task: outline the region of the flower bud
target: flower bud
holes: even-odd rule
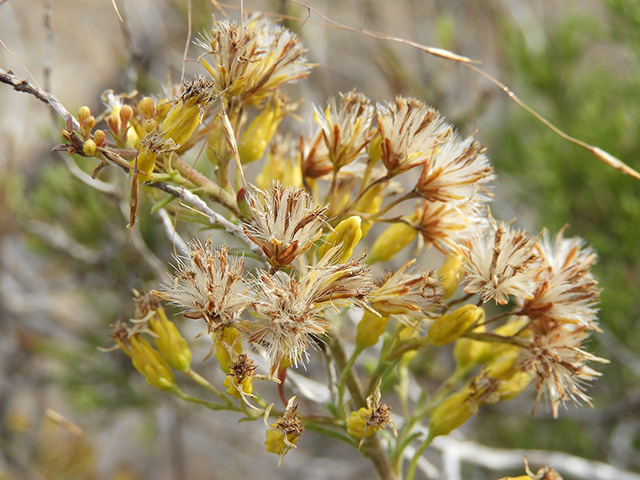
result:
[[[104,131],[99,129],[94,132],[93,136],[93,140],[97,146],[103,146],[106,141],[106,135]]]
[[[173,322],[169,321],[165,313],[164,309],[161,307],[156,310],[155,314],[149,321],[150,330],[158,336],[155,339],[155,345],[171,367],[179,371],[185,372],[190,370],[191,352],[187,343],[178,330]]]
[[[444,298],[446,299],[452,296],[460,282],[460,271],[463,264],[461,256],[451,251],[447,256],[443,264],[437,273],[442,279],[442,286],[444,293]]]
[[[453,352],[455,360],[456,360],[457,368],[461,369],[481,363],[488,350],[493,347],[490,343],[468,338],[461,337],[457,339]],[[485,324],[476,326],[472,331],[478,333],[482,333],[486,331]]]
[[[91,116],[91,112],[89,107],[87,106],[82,106],[78,111],[78,115],[77,115],[79,123],[84,123],[86,119],[87,119]]]
[[[447,434],[464,424],[470,417],[472,412],[468,404],[470,393],[466,387],[464,389],[451,395],[438,405],[436,406],[431,414],[429,422],[429,438],[433,439],[438,436]]]
[[[399,252],[413,241],[418,232],[411,226],[400,222],[394,224],[389,227],[376,239],[366,260],[369,265],[377,262],[390,260]]]
[[[429,340],[436,346],[442,346],[455,340],[475,323],[481,323],[484,319],[485,313],[482,308],[471,304],[467,304],[457,309],[451,313],[443,315],[436,320],[431,327],[428,333]]]
[[[159,121],[164,119],[167,115],[171,109],[172,105],[170,100],[166,99],[162,99],[157,102],[155,108],[156,119]]]
[[[356,342],[356,349],[362,350],[376,344],[384,331],[389,320],[389,316],[379,316],[375,313],[365,309],[362,319],[357,325]]]
[[[145,119],[151,119],[155,112],[154,100],[150,97],[145,97],[140,100],[138,104],[138,108],[140,112]]]
[[[157,351],[144,339],[134,334],[130,339],[130,352],[133,365],[145,378],[148,383],[156,388],[164,390],[171,390],[176,387],[174,375],[167,362],[158,351]]]
[[[127,125],[133,116],[133,110],[131,106],[127,105],[123,105],[120,110],[119,115],[122,125]]]
[[[261,158],[264,154],[266,148],[275,133],[282,118],[282,108],[277,100],[274,105],[268,106],[253,119],[241,136],[238,146],[238,152],[242,163],[245,164],[253,162]]]
[[[90,139],[87,139],[83,144],[83,150],[84,154],[88,156],[92,156],[96,154],[97,146],[94,140]]]
[[[349,259],[355,247],[362,237],[361,222],[361,218],[356,215],[348,218],[342,221],[336,226],[334,231],[329,234],[326,239],[324,244],[318,249],[318,258],[322,259],[328,251],[334,247],[341,247],[333,256],[340,264]]]
[[[107,117],[106,121],[110,129],[115,136],[119,136],[120,130],[120,121],[119,117],[113,114],[111,114]]]

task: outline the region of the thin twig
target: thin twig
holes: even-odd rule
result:
[[[163,207],[158,212],[162,225],[169,240],[171,241],[174,248],[178,250],[178,252],[174,252],[174,254],[181,255],[188,255],[189,249],[186,243],[182,238],[177,232],[173,223],[167,212]]]
[[[155,183],[150,185],[176,197],[199,210],[199,212],[208,218],[211,224],[217,224],[221,226],[230,234],[244,241],[248,246],[250,250],[266,263],[266,258],[264,252],[247,237],[242,228],[234,224],[212,209],[199,197],[188,190],[183,188],[170,185],[163,183]]]
[[[19,78],[10,71],[0,68],[0,83],[4,83],[13,87],[14,90],[32,95],[44,103],[52,107],[54,110],[65,122],[69,119],[71,119],[74,129],[80,129],[79,124],[75,117],[69,113],[67,109],[55,98],[50,94],[42,89],[31,84],[27,81]]]
[[[344,30],[365,35],[376,39],[395,42],[413,47],[432,55],[465,64],[479,63],[479,62],[464,56],[456,54],[447,50],[439,48],[431,47],[401,38],[381,33],[350,27],[334,20],[315,9],[311,6],[297,0],[289,0],[296,4],[319,16],[332,25]]]

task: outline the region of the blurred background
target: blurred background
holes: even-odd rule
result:
[[[129,237],[124,189],[97,189],[72,175],[65,155],[52,153],[62,124],[45,104],[0,84],[0,450],[0,479],[153,479],[306,478],[373,478],[373,468],[355,452],[308,432],[278,470],[276,457],[265,452],[259,425],[240,422],[232,415],[188,407],[147,386],[123,354],[98,351],[110,345],[108,325],[119,317],[132,317],[131,290],[155,288],[171,258],[171,246],[155,219],[141,218],[140,233]],[[568,223],[567,235],[583,236],[600,254],[596,273],[603,289],[600,315],[602,331],[587,348],[611,361],[590,390],[595,408],[569,406],[555,421],[545,410],[532,418],[533,392],[513,401],[485,407],[454,437],[475,451],[449,468],[448,478],[487,479],[522,473],[522,449],[537,468],[550,458],[566,480],[569,456],[550,457],[548,452],[561,452],[608,464],[633,473],[640,469],[640,182],[606,166],[585,151],[553,134],[493,85],[454,62],[434,57],[408,46],[340,29],[292,1],[244,1],[244,7],[281,18],[301,37],[318,69],[287,93],[304,99],[298,112],[307,121],[312,104],[355,88],[374,100],[391,101],[396,95],[415,96],[434,106],[465,135],[476,132],[498,174],[494,215],[535,232],[546,226],[552,233]],[[567,133],[608,151],[640,171],[640,0],[496,0],[478,3],[474,0],[327,0],[308,3],[337,22],[453,51],[481,62],[481,67],[514,90],[529,105]],[[144,0],[116,2],[125,21],[121,22],[110,0],[6,0],[0,2],[0,67],[48,90],[74,114],[83,104],[100,113],[102,91],[159,93],[168,80],[179,81],[189,29],[188,8],[185,0]],[[210,26],[212,14],[238,19],[240,2],[222,3],[192,0],[192,36]],[[517,465],[482,464],[480,451],[510,457],[506,449],[517,449]],[[437,469],[446,469],[447,448],[463,448],[441,441],[429,455]],[[416,373],[430,378],[446,375],[451,365],[433,365],[426,357]],[[202,72],[195,60],[200,52],[192,44],[186,66],[187,77]],[[100,178],[127,185],[119,172],[103,172]],[[292,126],[308,133],[308,123]]]

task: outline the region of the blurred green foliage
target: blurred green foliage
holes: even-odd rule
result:
[[[601,163],[587,152],[567,142],[537,122],[525,111],[511,103],[504,122],[489,131],[483,125],[483,132],[498,174],[514,184],[516,211],[533,211],[538,228],[545,226],[553,234],[568,223],[567,236],[581,235],[597,252],[600,258],[595,272],[603,289],[600,308],[601,325],[633,350],[640,340],[640,304],[637,293],[640,289],[640,264],[638,235],[640,231],[640,182]],[[640,69],[640,3],[620,0],[610,0],[603,18],[572,15],[544,25],[545,43],[534,50],[527,44],[524,33],[511,20],[500,23],[503,54],[508,60],[502,80],[530,105],[565,132],[611,153],[638,170],[640,165]],[[587,433],[581,418],[551,422],[543,429],[539,418],[522,419],[504,418],[505,430],[479,428],[478,432],[491,430],[499,444],[512,446],[515,438],[522,448],[558,449],[605,461],[609,452],[600,447],[615,425],[631,412],[620,411],[614,416],[594,413]],[[631,393],[629,386],[638,380],[613,357],[611,351],[595,345],[595,353],[611,359],[613,363],[598,368],[603,374],[590,391],[597,407],[611,406]],[[573,411],[563,413],[560,417],[571,417]],[[480,421],[492,423],[496,419],[486,418]]]

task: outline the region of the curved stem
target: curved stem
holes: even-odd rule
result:
[[[419,460],[422,455],[426,449],[431,443],[434,437],[428,436],[415,453],[411,461],[410,466],[407,477],[407,480],[413,480],[417,466]]]

